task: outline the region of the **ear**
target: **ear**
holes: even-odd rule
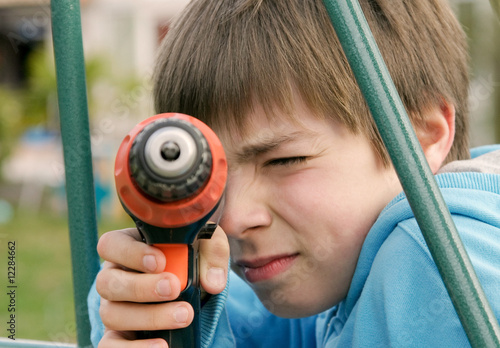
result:
[[[425,114],[424,122],[416,128],[417,135],[427,160],[431,169],[434,174],[440,169],[452,146],[455,134],[455,106],[443,100],[441,104],[430,109]]]

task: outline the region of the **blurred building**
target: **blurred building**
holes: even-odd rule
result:
[[[132,71],[141,74],[149,74],[154,61],[155,54],[159,43],[167,31],[172,20],[190,0],[87,0],[82,7],[82,23],[84,35],[84,44],[85,52],[91,54],[95,52],[108,54],[117,65],[117,69]]]
[[[90,55],[96,52],[101,55],[108,55],[116,63],[115,68],[136,73],[148,73],[151,68],[158,43],[166,32],[172,20],[190,0],[86,0],[81,2],[82,22],[85,52]],[[26,57],[34,47],[42,42],[50,42],[50,0],[0,0],[0,84],[8,84],[12,86],[21,86],[25,76],[24,64]]]
[[[45,40],[50,23],[49,1],[23,0],[0,0],[0,85],[7,85],[15,88],[21,87],[26,78],[26,71],[25,66],[27,58],[36,45]]]
[[[138,121],[152,115],[153,111],[150,101],[149,81],[157,48],[175,17],[190,0],[81,0],[81,10],[83,41],[86,61],[99,60],[108,71],[100,71],[103,76],[88,76],[93,73],[87,69],[88,95],[90,110],[90,124],[97,196],[112,192],[113,161],[116,150],[124,136]],[[55,90],[47,95],[47,107],[45,120],[29,128],[20,138],[3,164],[3,177],[12,188],[1,190],[1,196],[16,204],[37,209],[45,203],[44,198],[48,194],[63,197],[59,188],[64,187],[64,166],[57,122],[58,118],[55,102]],[[15,90],[26,89],[29,78],[28,60],[31,54],[42,47],[48,56],[52,55],[50,0],[0,0],[0,87]],[[2,119],[11,115],[0,115],[0,127]],[[48,60],[53,66],[53,57]]]

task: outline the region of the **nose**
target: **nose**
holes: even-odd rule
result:
[[[272,216],[267,198],[269,197],[264,180],[260,180],[255,173],[251,169],[247,170],[242,168],[229,172],[228,179],[225,195],[225,202],[220,221],[220,225],[229,237],[236,238],[243,238],[246,233],[259,228],[270,226],[272,220]]]

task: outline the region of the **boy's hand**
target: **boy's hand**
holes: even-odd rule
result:
[[[99,347],[151,347],[154,342],[159,343],[158,347],[167,347],[166,341],[159,339],[136,341],[135,331],[171,330],[188,326],[193,319],[193,308],[186,302],[163,302],[175,300],[180,294],[180,282],[174,274],[162,272],[165,266],[165,257],[160,250],[141,241],[141,237],[135,228],[105,233],[100,239],[97,247],[99,255],[105,260],[102,271],[98,274],[96,284],[97,290],[101,297],[100,315],[106,329]],[[200,282],[204,291],[211,294],[221,293],[226,285],[229,254],[229,246],[224,232],[219,226],[210,240],[200,240]]]

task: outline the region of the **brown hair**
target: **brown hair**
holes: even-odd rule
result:
[[[352,132],[366,134],[385,163],[389,162],[387,153],[349,66],[321,0],[193,0],[167,35],[161,47],[155,73],[155,105],[158,112],[180,112],[195,116],[215,128],[241,132],[245,125],[245,117],[256,102],[269,111],[276,107],[286,112],[293,110],[293,99],[296,92],[311,110],[319,115],[336,119],[348,127]],[[469,158],[467,110],[468,88],[468,60],[465,36],[446,1],[437,0],[360,0],[363,10],[412,122],[418,126],[426,109],[441,105],[443,99],[456,107],[456,133],[454,143],[447,160]]]

